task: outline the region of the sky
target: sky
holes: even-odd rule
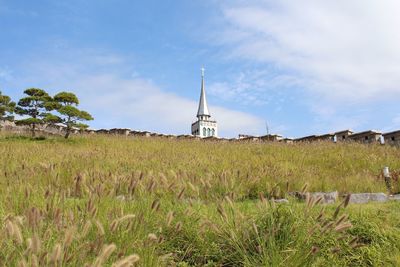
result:
[[[93,115],[95,120],[89,123],[92,128],[126,128],[172,134],[190,134],[190,124],[195,121],[200,92],[201,70],[204,65],[207,98],[212,118],[218,121],[220,137],[235,137],[239,134],[263,135],[267,132],[292,137],[320,134],[348,129],[356,131],[375,129],[385,132],[400,129],[400,30],[400,2],[396,0],[342,0],[330,1],[308,0],[301,1],[281,0],[162,0],[131,1],[127,0],[57,0],[22,1],[18,0],[0,0],[0,90],[17,101],[28,87],[41,88],[53,95],[61,91],[74,92],[81,100],[80,107]]]

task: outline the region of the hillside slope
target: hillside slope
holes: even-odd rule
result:
[[[74,138],[66,141],[61,138],[38,140],[14,136],[0,136],[0,215],[3,225],[0,235],[0,265],[6,264],[25,266],[81,266],[88,264],[108,266],[118,261],[117,266],[135,262],[141,266],[349,266],[395,266],[400,264],[400,202],[360,205],[319,205],[315,199],[308,199],[305,204],[291,199],[289,204],[277,204],[266,200],[270,197],[287,197],[287,191],[299,191],[308,183],[308,191],[371,192],[385,192],[385,184],[379,176],[382,166],[390,166],[392,170],[400,169],[400,150],[393,147],[322,143],[316,144],[264,144],[222,143],[100,136]]]

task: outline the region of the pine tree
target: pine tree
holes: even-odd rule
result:
[[[12,121],[14,120],[14,116],[12,116],[14,112],[16,104],[15,102],[12,102],[10,97],[6,95],[3,95],[1,91],[0,92],[0,120],[5,121],[5,120]]]
[[[52,115],[48,116],[48,120],[50,120],[53,122],[58,122],[64,124],[66,127],[66,133],[64,137],[67,139],[69,136],[73,128],[85,129],[89,126],[79,122],[82,121],[89,121],[94,119],[88,112],[80,110],[76,107],[79,105],[79,100],[75,94],[68,92],[60,92],[54,96],[53,101],[51,105],[51,109],[55,109],[61,116]]]
[[[17,125],[28,125],[31,129],[32,137],[35,137],[36,133],[37,126],[45,123],[46,117],[51,116],[48,112],[52,108],[48,105],[51,103],[52,99],[44,90],[36,88],[31,88],[24,91],[27,96],[19,100],[15,112],[19,115],[28,117],[17,121]]]

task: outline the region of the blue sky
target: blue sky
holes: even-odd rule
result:
[[[312,0],[301,1],[245,0],[161,1],[95,0],[47,1],[0,1],[0,90],[18,100],[26,88],[39,87],[53,94],[63,90],[72,91],[81,98],[81,107],[92,113],[96,120],[90,123],[92,128],[104,128],[125,127],[133,129],[179,134],[190,132],[190,125],[195,118],[200,90],[200,67],[206,67],[206,88],[211,114],[219,123],[219,135],[231,137],[240,133],[264,134],[266,121],[271,132],[293,137],[331,132],[349,128],[358,131],[369,129],[388,131],[400,128],[400,32],[396,29],[400,22],[398,1],[340,0],[332,2]]]

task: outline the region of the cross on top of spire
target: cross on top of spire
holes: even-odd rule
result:
[[[204,81],[204,67],[202,67],[201,70],[202,79],[201,80],[201,92],[200,97],[199,106],[197,114],[197,117],[200,118],[206,117],[210,117],[210,114],[208,108],[206,97]]]

